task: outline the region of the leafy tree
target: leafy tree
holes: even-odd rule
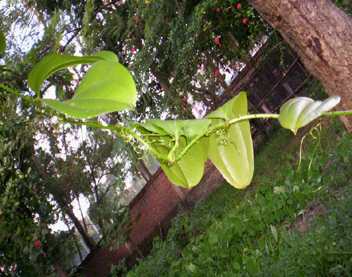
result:
[[[197,100],[201,101],[210,108],[218,105],[223,95],[227,95],[231,89],[225,81],[225,71],[232,73],[239,71],[239,59],[247,63],[249,59],[248,51],[270,30],[246,1],[192,1],[188,0],[180,1],[146,1],[136,0],[134,1],[111,1],[106,4],[95,1],[86,1],[84,12],[75,13],[74,22],[79,25],[84,43],[82,49],[84,53],[93,53],[100,49],[110,50],[118,54],[119,60],[133,71],[140,93],[139,100],[137,104],[137,117],[158,117],[167,110],[169,117],[173,114],[187,118],[191,117],[191,102]],[[72,16],[72,9],[57,4],[57,9],[61,9]],[[41,9],[40,12],[50,16],[50,11]],[[129,118],[134,115],[129,114]]]
[[[33,137],[35,130],[32,116],[27,116],[24,108],[22,114],[17,114],[18,103],[16,98],[2,95],[1,100],[0,142],[1,146],[0,159],[1,170],[0,187],[0,265],[3,274],[8,275],[16,274],[29,276],[50,275],[54,272],[53,265],[57,268],[69,265],[72,258],[69,233],[53,234],[48,225],[55,223],[59,214],[50,200],[49,192],[46,188],[46,184],[41,181],[31,162],[31,158],[34,154],[32,146],[34,142]],[[63,241],[64,236],[68,238]]]
[[[71,150],[71,142],[82,129],[55,121],[55,117],[42,117],[44,110],[31,105],[27,101],[33,94],[28,88],[26,79],[29,71],[37,61],[50,50],[60,50],[61,33],[65,26],[57,13],[52,13],[49,20],[44,20],[46,25],[42,39],[34,37],[35,45],[25,53],[9,36],[5,39],[1,31],[1,47],[5,48],[7,42],[6,52],[3,58],[4,63],[0,65],[1,129],[1,175],[1,191],[0,198],[1,206],[0,267],[6,275],[13,271],[20,275],[31,276],[46,276],[55,272],[60,273],[70,269],[78,238],[74,231],[74,226],[90,249],[95,249],[96,243],[91,237],[84,218],[76,217],[71,202],[78,199],[80,195],[85,195],[98,214],[105,208],[104,202],[115,203],[115,207],[102,221],[94,220],[104,235],[110,236],[113,227],[116,232],[115,237],[123,236],[122,230],[118,234],[118,226],[125,223],[122,221],[126,211],[122,208],[117,191],[123,190],[123,180],[127,172],[135,171],[132,161],[129,167],[125,166],[131,154],[129,150],[125,151],[122,145],[118,146],[112,136],[102,132],[86,130],[86,142]],[[13,6],[9,2],[8,7],[3,7],[0,12],[4,31],[19,27],[24,27],[28,23],[27,12],[20,4]],[[50,79],[40,94],[44,95],[54,83],[68,92],[73,90],[71,73],[66,70]],[[105,175],[117,176],[121,179],[105,188],[100,187]],[[53,232],[51,226],[59,221],[68,223],[69,230],[64,232]],[[71,94],[63,94],[61,89],[56,91],[57,96],[67,99]],[[40,27],[40,22],[32,22],[35,29]],[[123,161],[123,167],[121,161],[117,163],[117,156]],[[109,237],[103,239],[109,242]],[[13,13],[10,18],[6,16]],[[67,48],[68,52],[73,48]],[[113,225],[110,219],[114,219]]]

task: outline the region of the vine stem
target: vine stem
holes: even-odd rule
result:
[[[177,140],[173,148],[170,152],[168,156],[162,155],[142,138],[139,134],[130,128],[122,126],[117,125],[111,126],[107,125],[107,126],[101,124],[97,122],[89,122],[71,121],[65,118],[64,122],[82,125],[84,125],[95,128],[103,129],[107,129],[113,132],[117,135],[128,141],[125,134],[129,135],[140,143],[150,151],[155,157],[161,161],[171,163],[172,164],[180,160],[189,150],[193,145],[199,141],[205,136],[210,136],[220,129],[225,129],[230,127],[230,126],[244,121],[256,119],[278,119],[280,114],[249,114],[232,119],[219,124],[210,129],[206,134],[199,135],[192,140],[182,151],[176,158],[172,158],[171,152],[173,154],[178,146],[178,142]],[[352,115],[352,110],[347,111],[342,111],[326,112],[321,115],[331,117],[339,116]]]
[[[352,110],[349,110],[345,111],[340,111],[326,112],[321,115],[325,116],[333,117],[338,116],[347,116],[352,115]]]
[[[209,136],[216,132],[217,130],[227,128],[234,124],[249,120],[256,119],[277,119],[279,116],[279,114],[251,114],[247,115],[241,116],[240,117],[227,121],[216,126],[211,129],[207,132],[205,136]],[[198,142],[204,135],[202,134],[193,139],[184,149],[177,157],[175,160],[176,161],[180,160],[194,144]]]
[[[130,128],[120,125],[104,125],[96,121],[80,121],[72,120],[65,118],[61,118],[61,122],[66,123],[74,124],[82,126],[87,126],[92,128],[109,130],[126,141],[128,144],[129,140],[126,136],[127,133],[129,135],[136,140],[141,144],[144,146],[158,159],[162,161],[169,161],[169,159],[163,155],[162,155],[151,146],[136,132]]]
[[[271,114],[267,113],[269,114],[252,114],[241,116],[237,118],[226,121],[216,126],[210,130],[209,131],[205,136],[209,136],[218,130],[221,129],[227,128],[234,124],[249,120],[256,119],[277,119],[279,118],[279,114]],[[326,112],[321,115],[323,116],[333,117],[340,116],[345,116],[352,115],[352,110],[349,110],[345,111],[340,111]],[[189,143],[176,159],[175,161],[177,161],[181,159],[193,145],[199,141],[203,136],[203,135],[197,137]]]
[[[240,116],[236,118],[230,120],[220,124],[211,129],[207,134],[208,135],[210,135],[216,131],[220,129],[227,128],[232,125],[244,121],[255,119],[277,119],[279,118],[279,114],[250,114],[248,115]]]

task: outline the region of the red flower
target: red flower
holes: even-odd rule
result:
[[[240,10],[242,6],[241,3],[237,3],[235,6],[236,9],[239,10]]]
[[[33,246],[35,247],[33,248],[40,249],[42,246],[42,244],[40,240],[35,240]]]
[[[131,52],[134,56],[137,52],[137,49],[133,47],[131,48]]]
[[[220,77],[221,74],[219,69],[217,66],[215,69],[214,67],[213,74],[215,77]]]
[[[248,17],[244,17],[242,20],[242,24],[244,25],[248,25],[249,23],[249,18]]]
[[[222,36],[218,35],[214,37],[214,42],[217,46],[221,46],[221,37]]]

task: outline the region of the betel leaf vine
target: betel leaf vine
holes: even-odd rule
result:
[[[149,120],[143,123],[134,122],[127,126],[123,124],[109,125],[103,125],[96,121],[80,121],[76,119],[95,117],[110,112],[134,108],[137,94],[133,78],[129,71],[120,64],[114,53],[103,51],[94,56],[78,57],[53,54],[46,57],[34,67],[29,76],[29,86],[40,96],[40,87],[44,80],[57,71],[76,64],[87,63],[92,64],[77,89],[72,99],[62,102],[55,100],[43,99],[44,104],[67,116],[74,118],[73,122],[63,116],[63,121],[78,124],[85,125],[95,128],[108,129],[129,142],[137,142],[159,160],[162,169],[173,184],[186,188],[191,188],[199,183],[203,175],[206,160],[210,159],[226,180],[234,187],[240,189],[246,188],[251,182],[254,170],[254,163],[253,144],[250,129],[249,120],[261,118],[270,119],[278,119],[282,127],[297,133],[298,129],[307,125],[320,116],[352,115],[352,111],[328,112],[340,102],[340,97],[331,97],[324,101],[318,101],[305,97],[297,97],[290,100],[281,107],[280,114],[248,114],[247,93],[241,92],[231,100],[208,115],[205,119],[191,120]]]

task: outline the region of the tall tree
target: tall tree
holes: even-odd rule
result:
[[[330,0],[311,0],[307,1],[289,0],[250,0],[250,2],[271,25],[280,32],[283,37],[298,54],[306,67],[316,78],[320,80],[326,89],[327,93],[331,95],[340,95],[342,98],[342,106],[346,109],[352,109],[352,84],[351,80],[352,74],[352,18],[339,8]],[[343,118],[343,122],[348,130],[352,131],[352,119]]]

